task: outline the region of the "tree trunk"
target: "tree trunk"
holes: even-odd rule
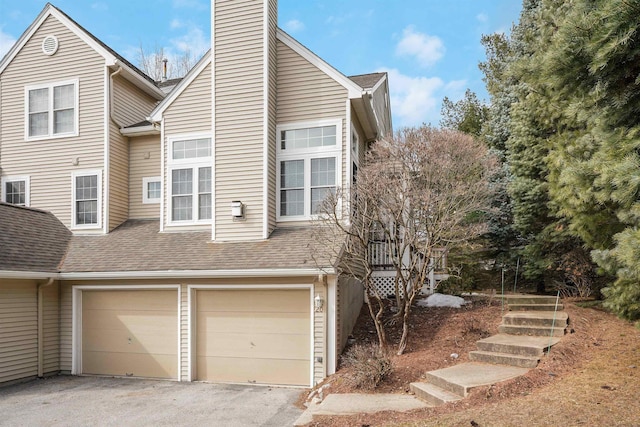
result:
[[[406,306],[404,310],[402,335],[399,342],[398,346],[397,355],[402,355],[406,348],[408,342],[409,330],[409,319],[410,309]]]
[[[379,345],[381,349],[385,348],[387,344],[386,335],[382,322],[381,318],[384,311],[384,305],[380,298],[371,294],[373,293],[367,288],[367,295],[368,299],[367,304],[370,315],[376,329]],[[373,307],[373,302],[374,300],[378,302],[378,309],[376,312]]]

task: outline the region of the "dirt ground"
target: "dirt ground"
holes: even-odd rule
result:
[[[474,389],[468,398],[453,404],[406,413],[384,412],[345,417],[315,417],[311,426],[363,427],[368,426],[566,426],[640,426],[640,329],[597,308],[582,308],[570,301],[563,301],[570,320],[568,332],[535,369],[521,377],[489,387]],[[409,347],[403,356],[393,356],[394,373],[375,392],[409,393],[409,382],[420,381],[425,372],[468,361],[468,352],[476,349],[475,341],[496,333],[503,309],[499,299],[475,302],[460,309],[446,308],[415,308],[414,318]],[[343,367],[325,382],[325,393],[359,392],[349,385],[349,370]],[[367,313],[362,313],[353,335],[357,342],[375,341],[376,335]],[[395,342],[397,332],[393,332],[391,342]],[[454,352],[459,355],[457,359],[451,356]]]

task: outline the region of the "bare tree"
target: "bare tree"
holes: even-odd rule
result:
[[[339,194],[328,199],[323,206],[319,220],[324,237],[345,242],[341,254],[341,271],[362,279],[369,301],[369,311],[376,324],[381,347],[387,342],[381,320],[385,302],[371,280],[374,269],[371,256],[371,238],[376,234],[383,234],[387,253],[395,272],[395,289],[398,308],[395,318],[402,321],[403,331],[397,349],[398,355],[404,352],[408,342],[411,307],[433,270],[435,253],[469,240],[484,232],[486,227],[483,212],[488,212],[491,192],[489,178],[497,165],[485,146],[470,136],[451,130],[440,130],[425,126],[401,130],[393,139],[376,142],[366,156],[365,165],[358,171],[358,179],[348,207],[351,213],[347,222],[345,212],[341,210]],[[372,302],[378,305],[374,310]]]
[[[140,68],[146,74],[156,81],[160,81],[165,77],[168,79],[182,77],[188,73],[192,67],[196,64],[199,59],[188,50],[177,55],[169,53],[165,48],[157,45],[150,53],[146,51],[141,44],[139,49],[137,61]],[[164,68],[165,66],[164,60],[166,60],[166,74]]]

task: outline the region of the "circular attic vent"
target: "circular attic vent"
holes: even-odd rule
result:
[[[57,37],[53,35],[49,35],[44,38],[44,39],[42,43],[42,50],[45,54],[50,56],[56,53],[59,45]]]

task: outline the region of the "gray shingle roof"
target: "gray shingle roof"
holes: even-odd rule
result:
[[[93,236],[73,236],[61,273],[101,272],[154,271],[273,269],[314,269],[318,267],[312,256],[312,243],[314,239],[311,228],[281,228],[273,232],[269,239],[263,241],[211,243],[211,232],[201,232],[160,233],[158,220],[130,220],[107,235]],[[319,262],[328,267],[332,263],[325,259]]]
[[[0,270],[7,271],[57,272],[65,253],[72,234],[53,214],[40,210],[15,206],[10,204],[0,203]]]
[[[365,74],[353,76],[349,76],[349,79],[364,89],[369,89],[375,86],[387,73],[371,73],[369,74]]]

